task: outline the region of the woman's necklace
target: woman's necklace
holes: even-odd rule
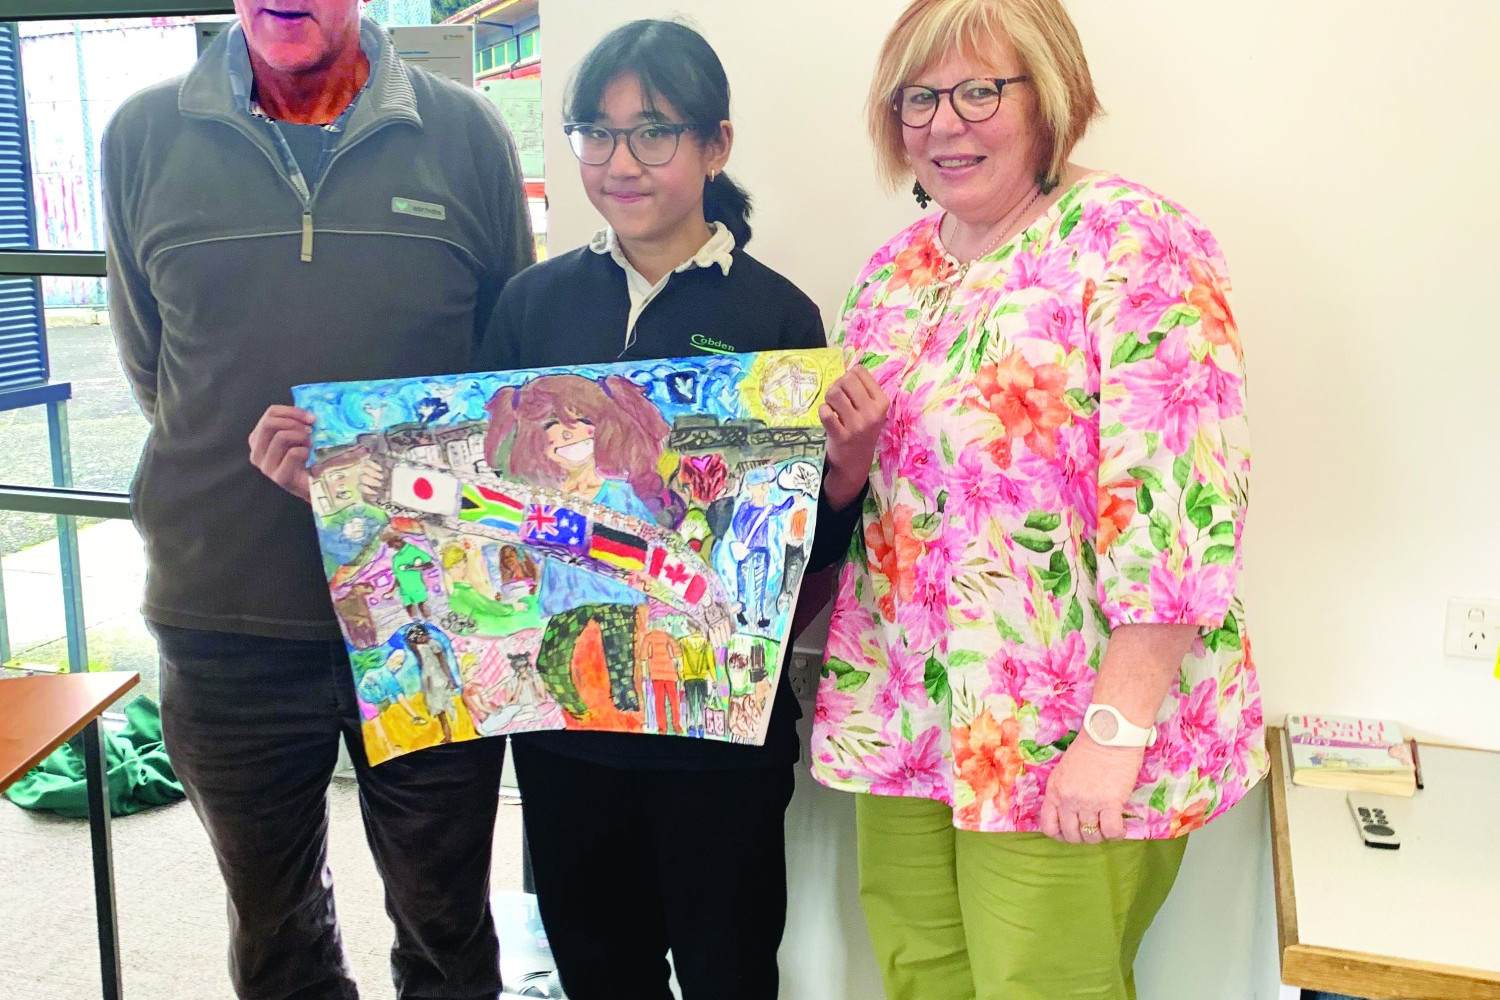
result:
[[[1013,226],[1031,207],[1040,196],[1041,192],[1039,187],[1034,190],[1033,195],[1012,214],[998,230],[998,234],[993,241],[976,255],[961,263],[956,271],[955,284],[961,284],[969,269],[975,262],[984,258],[997,249],[1010,234]]]
[[[1006,239],[1017,220],[1024,215],[1041,195],[1039,187],[1031,197],[1012,214],[999,229],[996,238],[977,255],[962,263],[943,281],[934,288],[927,303],[920,316],[920,323],[925,332],[920,339],[919,349],[925,347],[926,338],[941,319],[956,288],[962,286],[972,265],[992,253]],[[951,258],[952,252],[945,250]]]

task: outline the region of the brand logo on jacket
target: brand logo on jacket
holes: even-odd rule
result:
[[[446,218],[446,209],[444,205],[395,196],[392,200],[392,209],[393,213],[413,216],[443,222]]]
[[[735,347],[726,343],[703,334],[695,334],[690,337],[691,345],[705,352],[721,354],[734,354],[739,353]]]

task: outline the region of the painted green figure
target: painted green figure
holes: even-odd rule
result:
[[[426,603],[429,595],[423,572],[435,564],[428,554],[396,533],[385,535],[384,541],[392,551],[391,563],[395,582],[394,588],[411,619],[420,621],[430,617],[431,613]]]

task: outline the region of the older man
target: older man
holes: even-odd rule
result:
[[[146,90],[124,103],[104,143],[111,313],[124,368],[152,428],[132,494],[150,562],[144,613],[160,643],[164,724],[168,750],[210,837],[227,886],[231,927],[230,970],[235,989],[246,1000],[317,1000],[358,996],[343,956],[326,861],[327,787],[343,737],[358,769],[365,825],[396,931],[391,964],[399,997],[494,998],[500,989],[496,943],[487,897],[491,837],[504,744],[494,740],[459,742],[369,768],[364,755],[352,676],[333,612],[308,507],[253,468],[245,442],[267,407],[288,403],[292,385],[325,380],[368,379],[463,370],[502,284],[533,257],[515,149],[500,119],[478,96],[400,62],[378,25],[360,20],[358,0],[235,0],[239,17],[186,76]]]

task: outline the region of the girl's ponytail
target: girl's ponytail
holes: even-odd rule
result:
[[[752,211],[752,202],[749,194],[725,173],[721,172],[711,180],[706,182],[704,194],[704,216],[710,222],[719,222],[726,226],[734,237],[737,248],[743,248],[750,240],[753,232],[748,219]]]

